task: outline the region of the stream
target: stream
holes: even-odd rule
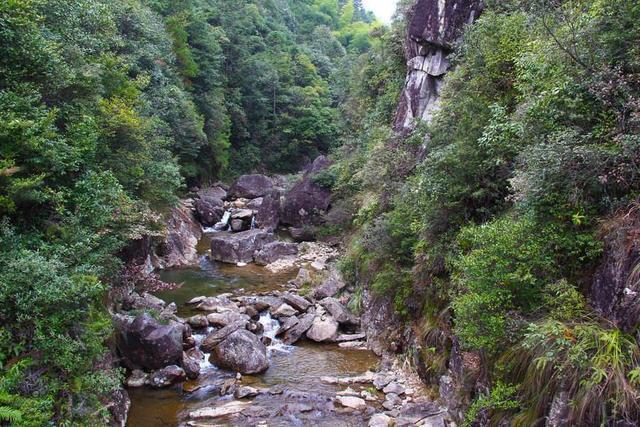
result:
[[[325,384],[319,379],[323,376],[355,376],[376,368],[379,360],[371,351],[342,349],[333,344],[319,344],[303,340],[290,347],[275,339],[268,348],[270,367],[265,373],[254,376],[242,376],[241,385],[270,390],[255,397],[250,405],[256,414],[247,421],[247,425],[256,425],[256,420],[267,419],[270,425],[310,425],[343,426],[367,425],[362,416],[334,408],[332,400],[336,393],[346,387]],[[199,247],[201,255],[199,267],[165,271],[160,274],[163,281],[182,283],[182,287],[174,290],[161,292],[156,295],[166,301],[177,303],[179,316],[187,317],[196,313],[186,302],[197,296],[215,296],[231,292],[235,295],[250,295],[277,290],[284,290],[283,285],[296,274],[273,275],[262,267],[251,265],[244,267],[213,262],[205,255],[208,245],[205,238]],[[201,363],[201,376],[196,380],[186,382],[167,389],[138,388],[129,390],[132,403],[127,425],[131,427],[170,427],[193,425],[185,421],[189,412],[204,407],[215,407],[234,401],[232,396],[220,396],[221,385],[236,375],[232,372],[220,370],[206,361]],[[279,324],[267,314],[263,314],[260,321],[265,327],[264,335],[274,337]],[[238,425],[237,421],[232,422],[220,417],[214,425]],[[193,332],[197,340],[204,338],[203,332]],[[268,416],[264,413],[271,410]]]

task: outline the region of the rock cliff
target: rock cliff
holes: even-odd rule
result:
[[[418,120],[430,121],[438,107],[444,76],[450,70],[450,62],[448,58],[461,34],[465,25],[473,23],[483,10],[482,0],[418,0],[409,12],[405,48],[405,54],[407,61],[407,77],[397,112],[394,126],[397,131],[404,132],[411,130]]]

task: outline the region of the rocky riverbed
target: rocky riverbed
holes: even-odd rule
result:
[[[314,223],[314,215],[329,206],[322,191],[316,195],[308,175],[325,163],[316,160],[301,182],[287,192],[262,175],[242,177],[229,189],[217,186],[199,191],[196,199],[186,200],[173,212],[162,251],[150,252],[144,261],[147,269],[175,266],[161,271],[160,280],[182,285],[176,289],[147,293],[132,289],[120,296],[114,317],[117,328],[116,346],[128,376],[126,383],[132,401],[127,426],[299,425],[354,426],[420,425],[445,426],[446,412],[427,398],[419,379],[391,359],[383,360],[371,351],[361,319],[348,308],[355,292],[343,281],[335,265],[340,251],[331,244],[307,241],[303,226]],[[284,222],[292,226],[285,235],[273,232]]]

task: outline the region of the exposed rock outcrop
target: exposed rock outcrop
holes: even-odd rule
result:
[[[438,106],[443,79],[450,67],[448,57],[461,33],[465,25],[472,23],[483,10],[482,0],[418,0],[411,10],[405,45],[408,73],[396,115],[395,126],[396,131],[407,131],[413,128],[417,120],[430,121]]]
[[[298,228],[307,225],[311,225],[318,222],[320,215],[329,209],[331,202],[331,191],[314,182],[314,177],[320,172],[325,170],[331,165],[331,161],[325,156],[319,156],[307,169],[302,180],[299,182],[286,194],[282,212],[281,223]]]
[[[196,247],[198,242],[202,236],[202,228],[200,224],[193,215],[193,208],[191,200],[182,201],[177,207],[171,209],[171,215],[167,223],[166,236],[162,243],[158,245],[155,254],[150,255],[150,261],[153,267],[163,269],[189,266],[198,264],[198,256]]]
[[[254,229],[238,233],[215,236],[211,242],[211,258],[214,260],[229,263],[248,263],[254,261],[254,253],[259,250],[268,243],[275,241],[275,235],[259,229]]]
[[[240,198],[253,199],[263,197],[273,190],[274,187],[273,182],[270,178],[264,175],[256,174],[252,175],[245,175],[240,177],[229,189],[228,196],[232,198]]]
[[[640,322],[640,205],[635,205],[630,209],[621,213],[608,224],[605,240],[605,254],[600,266],[596,272],[592,285],[592,305],[604,316],[626,331],[633,331]]]

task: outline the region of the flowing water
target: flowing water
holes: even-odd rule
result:
[[[371,352],[359,350],[344,350],[335,345],[324,345],[302,341],[293,346],[286,346],[275,339],[269,350],[271,366],[263,375],[242,377],[242,385],[265,388],[279,387],[286,390],[288,395],[305,394],[327,398],[339,390],[336,386],[324,384],[319,379],[323,376],[341,376],[358,375],[376,367],[379,359]],[[206,406],[215,406],[229,401],[229,397],[221,398],[219,394],[221,384],[234,374],[219,370],[207,362],[203,362],[200,379],[167,389],[159,390],[144,388],[129,390],[132,402],[128,423],[128,427],[174,427],[179,425],[188,411]],[[166,271],[161,274],[163,280],[182,284],[182,288],[157,294],[164,300],[178,304],[179,316],[189,316],[195,312],[184,304],[195,296],[215,296],[223,293],[232,292],[247,295],[280,289],[292,275],[273,275],[263,268],[256,266],[237,267],[210,262],[207,257],[202,256],[199,268]],[[299,420],[275,422],[269,425],[358,425],[354,421],[339,413],[324,414],[321,410],[308,416],[316,418],[304,422]],[[264,334],[273,338],[279,323],[267,314],[263,314],[260,320],[266,328]],[[254,402],[264,406],[275,405],[284,397],[271,395],[259,395]],[[203,334],[195,339],[204,339]]]

